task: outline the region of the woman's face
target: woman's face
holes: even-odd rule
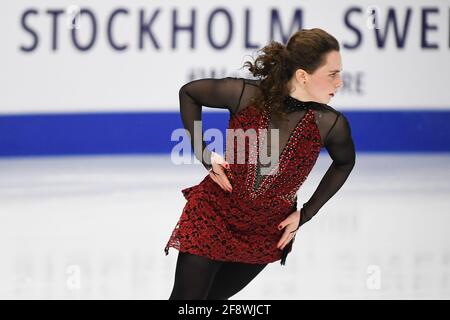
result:
[[[317,102],[327,104],[336,93],[338,89],[342,86],[341,72],[342,70],[341,57],[339,51],[334,50],[326,54],[325,63],[313,73],[309,74],[301,70],[302,74],[299,75],[301,79],[300,83],[308,100],[317,101]],[[306,84],[303,84],[303,80],[305,80]]]

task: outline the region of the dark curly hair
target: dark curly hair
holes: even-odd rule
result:
[[[303,29],[298,31],[291,36],[286,46],[276,41],[272,41],[267,45],[256,52],[262,52],[253,63],[246,61],[243,66],[248,68],[254,77],[260,79],[260,92],[252,101],[259,110],[269,109],[273,115],[279,115],[285,119],[286,113],[283,111],[282,106],[284,99],[289,93],[288,82],[294,74],[296,70],[300,68],[311,74],[325,63],[326,54],[334,50],[339,51],[340,47],[337,39],[319,27],[311,29]]]

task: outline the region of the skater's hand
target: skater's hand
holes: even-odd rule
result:
[[[281,230],[285,228],[284,232],[280,240],[277,245],[277,249],[278,247],[282,251],[286,245],[294,238],[300,221],[300,210],[297,210],[292,213],[284,220],[278,225],[278,229]]]
[[[209,174],[213,181],[217,183],[223,190],[230,192],[232,192],[232,187],[225,172],[225,170],[229,170],[230,167],[228,162],[225,161],[222,156],[212,151],[211,156],[211,161],[212,167],[209,171]]]

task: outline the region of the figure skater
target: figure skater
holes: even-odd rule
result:
[[[300,30],[291,36],[286,46],[274,41],[263,47],[254,62],[246,61],[243,66],[248,68],[255,79],[227,77],[220,79],[209,78],[191,81],[180,88],[179,94],[181,119],[185,128],[189,133],[195,156],[209,172],[200,183],[182,190],[187,202],[165,248],[166,256],[171,246],[179,250],[173,289],[169,299],[228,299],[240,291],[270,263],[280,260],[281,266],[285,264],[299,227],[311,219],[319,210],[344,184],[355,164],[355,149],[348,120],[342,113],[327,105],[342,84],[341,75],[342,68],[339,43],[332,35],[318,28]],[[201,121],[202,106],[228,109],[230,113],[227,135],[225,158],[207,148],[202,133],[196,137],[194,133],[194,121]],[[326,148],[333,161],[310,199],[297,211],[297,192],[311,171],[322,148]],[[256,139],[245,139],[244,148],[238,148],[237,132],[257,132]],[[269,155],[278,151],[277,161],[261,161],[263,155]],[[278,138],[271,142],[272,130],[277,130]]]

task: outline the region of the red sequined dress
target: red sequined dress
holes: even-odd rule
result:
[[[244,139],[245,149],[238,145],[239,139],[227,135],[225,160],[230,163],[230,169],[225,171],[233,189],[231,193],[224,190],[207,175],[199,184],[181,190],[187,202],[165,248],[166,256],[169,251],[169,247],[216,260],[251,263],[270,263],[281,259],[281,265],[285,264],[287,254],[291,252],[295,237],[281,250],[276,246],[285,231],[276,228],[284,219],[297,209],[297,192],[310,173],[324,144],[334,161],[312,197],[302,208],[299,227],[313,217],[323,205],[343,184],[353,167],[355,158],[355,152],[347,120],[343,114],[326,105],[311,101],[303,102],[289,96],[285,99],[286,111],[289,111],[289,123],[277,126],[267,111],[260,112],[249,100],[258,88],[258,80],[228,77],[221,79],[204,79],[192,81],[180,89],[181,114],[184,126],[190,132],[193,144],[193,120],[201,120],[201,106],[227,107],[231,114],[227,128],[234,132],[255,132],[254,139]],[[262,147],[267,148],[266,155],[270,154],[271,145],[276,142],[280,142],[277,160],[268,165],[260,163]],[[272,143],[270,129],[279,128],[279,140]],[[209,168],[208,164],[203,160],[204,167]],[[239,161],[239,153],[245,158]],[[203,149],[207,146],[202,142]]]

